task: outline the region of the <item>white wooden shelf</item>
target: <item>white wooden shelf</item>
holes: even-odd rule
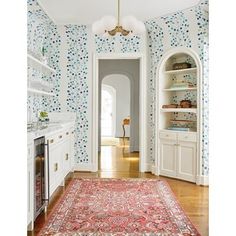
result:
[[[34,68],[44,73],[50,74],[51,73],[55,73],[55,70],[54,69],[50,67],[46,64],[42,62],[38,59],[29,54],[27,54],[28,64]]]
[[[197,89],[197,87],[189,87],[187,88],[172,88],[164,89],[162,90],[166,92],[177,91],[196,91]]]
[[[161,132],[165,132],[178,133],[187,133],[187,134],[191,133],[195,134],[198,132],[196,131],[192,131],[194,130],[188,131],[183,131],[175,130],[163,129],[158,130]]]
[[[159,110],[162,112],[185,112],[190,113],[188,112],[193,113],[197,113],[197,109],[195,108],[163,108]]]
[[[156,93],[157,100],[156,107],[156,120],[158,120],[156,127],[157,131],[155,135],[156,142],[155,161],[158,165],[156,171],[160,175],[188,181],[196,183],[200,182],[197,177],[202,173],[200,162],[202,157],[201,142],[202,133],[201,135],[201,102],[200,98],[201,92],[201,75],[199,72],[201,62],[196,53],[184,47],[177,47],[170,50],[163,56],[159,66],[157,74]],[[173,70],[173,65],[177,63],[183,63],[188,61],[191,65],[191,68]],[[185,100],[189,100],[193,106],[189,108],[184,108],[180,106],[181,102]],[[173,106],[163,106],[168,104],[173,104]]]
[[[183,69],[179,70],[172,70],[166,71],[163,73],[168,74],[180,74],[189,73],[193,73],[197,72],[197,68],[194,67],[194,68]]]
[[[196,123],[196,120],[178,120],[172,119],[174,120],[170,120],[170,122],[179,123]]]
[[[27,88],[27,91],[30,93],[43,95],[48,96],[54,96],[54,94],[49,92],[47,92],[40,90],[32,88]]]
[[[28,87],[39,90],[43,90],[44,92],[44,90],[48,91],[49,90],[50,92],[51,88],[52,90],[53,84],[48,82],[41,79],[29,79],[28,82],[29,82],[29,86]]]

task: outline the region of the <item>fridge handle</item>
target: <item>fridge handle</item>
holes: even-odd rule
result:
[[[49,172],[49,140],[47,140],[47,143],[45,145],[46,153],[45,151],[46,156],[45,157],[46,161],[45,170],[46,175],[45,182],[46,183],[45,186],[45,197],[44,201],[50,202],[49,201],[49,196],[50,198],[49,194],[50,188],[49,189],[50,184],[49,181],[50,183]]]

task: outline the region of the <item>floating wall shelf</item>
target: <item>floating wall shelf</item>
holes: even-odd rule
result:
[[[28,82],[29,80],[29,85],[31,85],[27,87],[31,88],[44,91],[47,92],[48,92],[53,88],[53,84],[48,82],[41,79],[29,79]]]
[[[163,73],[168,74],[182,74],[189,73],[193,73],[197,72],[197,68],[194,67],[194,68],[183,69],[179,70],[172,70],[166,71]]]
[[[55,70],[54,69],[50,67],[46,64],[42,62],[38,59],[29,54],[27,54],[28,64],[29,65],[38,70],[42,72],[47,74],[54,73],[55,73]]]
[[[161,112],[188,112],[189,114],[189,112],[193,113],[197,113],[197,109],[195,108],[163,108],[162,107]]]
[[[27,88],[27,91],[30,93],[42,95],[49,96],[54,96],[54,94],[49,92],[44,92],[46,91],[39,90],[32,88]]]
[[[173,91],[188,91],[188,90],[192,91],[197,90],[197,87],[191,87],[187,88],[172,88],[164,89],[162,90],[167,92],[170,91],[170,92]]]

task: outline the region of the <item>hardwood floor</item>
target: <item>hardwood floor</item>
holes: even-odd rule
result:
[[[188,216],[201,234],[203,236],[209,236],[208,221],[208,187],[198,186],[192,183],[164,177],[156,176],[150,173],[140,173],[138,170],[139,162],[138,153],[129,153],[128,146],[128,140],[126,140],[120,139],[120,144],[117,146],[102,146],[100,155],[99,156],[99,171],[95,173],[85,172],[76,172],[67,177],[65,187],[59,187],[55,193],[46,213],[43,212],[35,221],[35,228],[33,232],[28,232],[28,236],[35,236],[39,231],[47,220],[48,216],[52,210],[58,200],[64,192],[72,178],[150,178],[163,179],[167,181],[178,200],[181,205]]]

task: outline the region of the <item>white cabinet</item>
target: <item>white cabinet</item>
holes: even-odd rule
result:
[[[202,91],[202,79],[201,62],[199,56],[191,49],[183,47],[178,47],[172,49],[165,53],[159,63],[157,70],[156,97],[156,137],[155,145],[156,149],[155,166],[152,168],[154,173],[198,183],[202,174],[202,167],[201,163],[202,153],[201,147],[202,139],[202,101],[201,97]]]
[[[179,141],[177,147],[177,162],[178,160],[177,167],[177,176],[179,179],[188,180],[186,181],[196,182],[196,143],[192,142],[187,142]]]
[[[172,177],[192,182],[196,182],[196,152],[197,154],[196,147],[196,140],[196,134],[192,133],[191,134],[175,133],[161,132],[160,135],[160,149],[160,174],[164,176]],[[182,141],[183,137],[188,141]]]
[[[65,141],[64,146],[64,155],[62,161],[63,159],[63,164],[64,178],[71,170],[71,154],[70,143],[70,139],[69,139]]]
[[[171,140],[167,140],[163,139],[160,143],[160,166],[161,174],[167,176],[172,177],[176,177],[176,150],[175,141]]]
[[[71,161],[70,159],[71,168],[70,166],[71,171],[74,171],[74,153],[75,147],[74,149],[75,141],[75,136],[74,131],[75,133],[74,128],[73,126],[70,130],[70,155]]]
[[[33,143],[29,143],[27,147],[27,222],[28,228],[29,230],[33,230],[34,223],[33,225],[34,219],[33,221],[34,205],[33,199],[34,193],[34,184],[33,186],[34,180],[34,176],[33,155]]]
[[[62,163],[61,158],[61,148],[60,143],[59,145],[49,146],[49,196],[51,197],[53,193],[60,184],[61,178]]]
[[[42,136],[46,137],[45,138],[45,173],[45,187],[46,197],[49,201],[55,191],[59,186],[64,184],[65,176],[70,172],[74,170],[74,126],[72,122],[54,130],[49,129],[43,133],[40,132],[28,133],[27,158],[27,227],[29,231],[32,231],[34,226],[35,214],[35,176],[35,150],[34,140]]]
[[[74,136],[72,131],[70,130],[74,130],[74,126],[73,128],[66,128],[62,131],[51,136],[47,137],[48,151],[48,152],[49,174],[48,172],[49,180],[49,197],[51,197],[53,193],[54,193],[58,186],[63,185],[64,181],[64,179],[67,175],[70,172],[74,169],[72,161],[72,156],[74,153]]]

